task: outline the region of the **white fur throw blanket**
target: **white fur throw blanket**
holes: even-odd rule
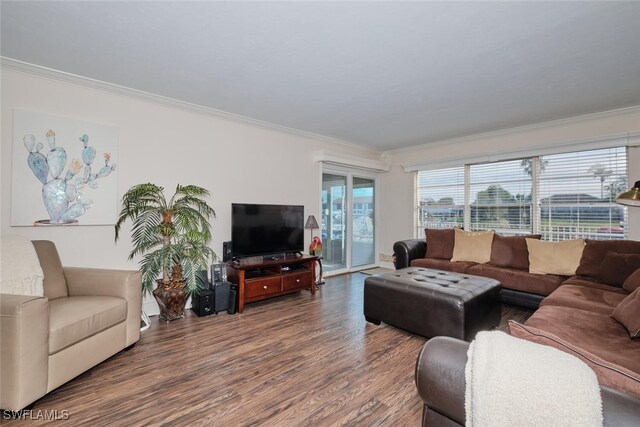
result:
[[[601,427],[603,423],[600,389],[594,372],[584,363],[575,357],[551,347],[516,338],[499,331],[479,333],[469,347],[467,364],[465,370],[466,387],[465,398],[466,427],[558,426]]]
[[[0,293],[9,294],[40,296],[44,296],[43,281],[44,275],[35,249],[31,241],[21,236],[2,236],[0,239]]]

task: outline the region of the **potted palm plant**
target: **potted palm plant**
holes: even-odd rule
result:
[[[150,183],[135,185],[124,194],[118,219],[115,225],[115,240],[118,240],[122,224],[129,218],[132,222],[132,239],[133,247],[129,255],[130,260],[139,255],[143,255],[140,265],[144,293],[152,292],[160,308],[160,318],[168,322],[184,316],[184,308],[189,295],[198,289],[197,271],[206,269],[211,259],[218,258],[209,246],[211,236],[209,219],[215,216],[215,212],[203,198],[211,195],[206,189],[192,185],[182,186],[178,184],[174,193],[168,202],[164,195],[164,188]]]

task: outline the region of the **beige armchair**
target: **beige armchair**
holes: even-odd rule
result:
[[[133,271],[62,267],[55,245],[49,241],[33,241],[44,275],[44,297],[0,294],[0,409],[18,411],[28,406],[49,392],[122,350],[131,348],[140,338],[140,318],[142,297],[141,278],[139,272]]]

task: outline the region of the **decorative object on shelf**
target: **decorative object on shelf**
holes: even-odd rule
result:
[[[184,309],[188,296],[198,289],[197,271],[207,268],[211,259],[216,260],[217,256],[209,246],[211,236],[209,219],[215,216],[215,212],[203,198],[211,195],[206,189],[191,185],[183,186],[177,185],[175,192],[168,202],[164,195],[164,188],[150,183],[135,185],[126,192],[122,199],[122,206],[115,228],[115,240],[118,240],[122,224],[129,218],[133,223],[132,234],[133,248],[129,256],[130,260],[137,255],[143,255],[140,267],[144,292],[152,292],[160,308],[160,317],[167,322],[184,317]],[[163,279],[157,279],[161,274]]]
[[[312,248],[316,242],[314,239],[313,235],[313,231],[314,229],[318,229],[319,227],[318,223],[314,215],[309,215],[306,221],[304,228],[309,229],[310,231],[310,240],[311,242],[309,248],[309,254],[312,255],[316,255],[316,253],[312,252]],[[321,255],[322,245],[320,242],[320,253]]]
[[[622,193],[616,197],[616,203],[621,204],[631,206],[640,207],[640,181],[636,181],[633,187],[629,191]]]
[[[312,255],[320,256],[322,255],[323,247],[320,237],[316,236],[314,237],[313,237],[312,241],[309,247],[309,254]]]
[[[117,128],[33,112],[14,110],[14,136],[12,202],[12,226],[46,225],[101,225],[112,224],[116,216],[117,180],[115,176],[117,153]],[[103,164],[95,165],[97,147],[102,152]],[[33,203],[36,197],[42,197],[43,204]],[[38,140],[44,136],[46,140],[46,152],[44,143]]]

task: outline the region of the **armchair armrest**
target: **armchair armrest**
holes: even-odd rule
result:
[[[0,408],[6,410],[19,411],[47,393],[48,372],[49,340],[49,307],[47,298],[41,297],[20,295],[0,294]]]
[[[427,244],[425,239],[409,239],[396,242],[393,247],[395,260],[395,267],[398,269],[409,267],[410,263],[413,259],[423,258],[425,257]]]
[[[426,407],[446,417],[460,425],[465,425],[465,368],[467,360],[467,354],[469,343],[458,339],[440,336],[432,338],[423,347],[417,359],[415,376],[418,392]]]
[[[69,267],[63,267],[64,273],[66,279],[69,296],[114,296],[124,298],[127,302],[127,337],[126,346],[131,345],[138,341],[140,336],[140,321],[142,301],[142,289],[141,276],[138,271]]]
[[[442,425],[465,425],[465,371],[469,343],[454,338],[444,337],[435,337],[427,342],[423,347],[418,357],[416,365],[415,379],[418,392],[424,403],[425,407],[455,422]],[[640,399],[603,386],[601,386],[601,393],[604,423],[604,427],[617,427],[636,426],[640,425]]]

